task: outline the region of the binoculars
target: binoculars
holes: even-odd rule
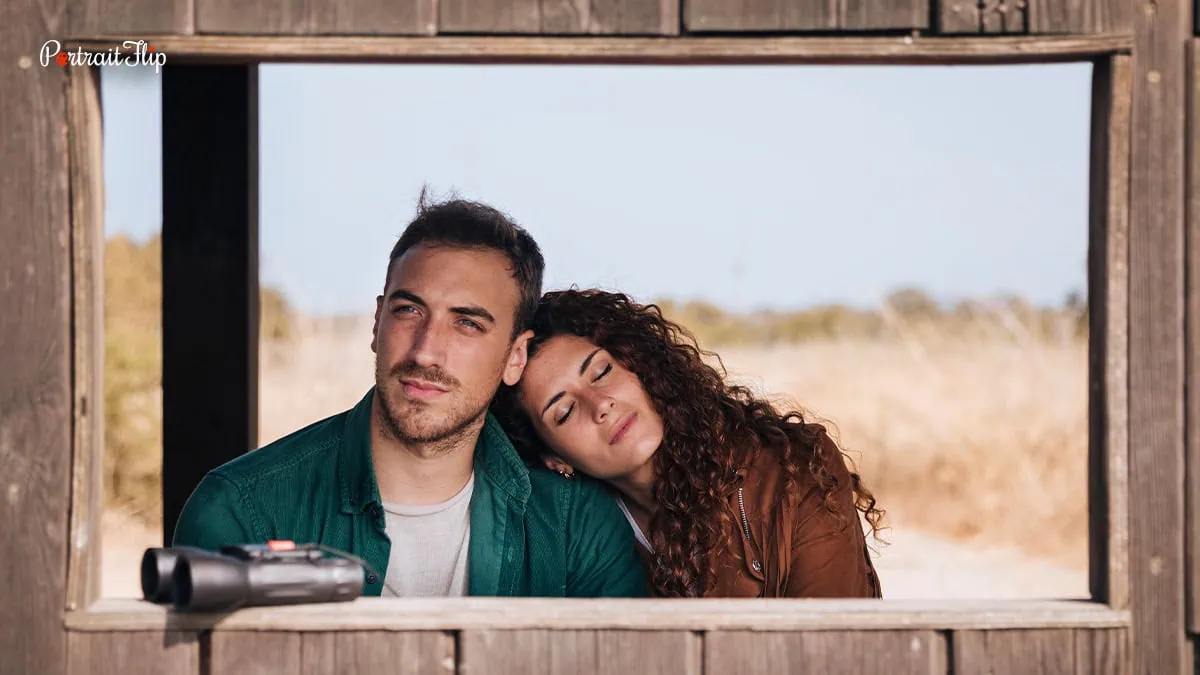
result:
[[[173,604],[176,610],[195,612],[216,612],[231,611],[242,607],[349,601],[361,596],[364,579],[363,564],[352,556],[331,550],[337,557],[325,557],[323,547],[313,544],[298,546],[289,541],[273,541],[266,544],[227,546],[216,552],[190,547],[150,548],[145,551],[141,566],[141,582],[144,599],[157,604]]]

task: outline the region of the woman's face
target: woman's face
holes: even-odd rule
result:
[[[620,364],[609,353],[586,339],[568,334],[549,338],[528,363],[518,386],[519,402],[540,436],[552,451],[573,467],[595,478],[609,480],[628,476],[647,466],[663,439],[663,422],[651,403],[638,377]]]

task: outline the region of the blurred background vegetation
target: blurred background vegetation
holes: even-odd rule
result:
[[[161,380],[162,369],[161,322],[161,237],[156,235],[145,242],[137,242],[125,236],[115,236],[107,239],[105,253],[105,433],[104,486],[107,504],[118,507],[147,522],[158,524],[161,520],[161,466],[162,431]],[[292,336],[293,314],[285,297],[275,288],[262,288],[260,337],[264,341],[286,341]]]

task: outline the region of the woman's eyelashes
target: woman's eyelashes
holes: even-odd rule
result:
[[[557,425],[562,425],[570,418],[575,406],[573,402],[561,417],[555,421]],[[611,363],[605,365],[597,375],[593,378],[592,382],[594,383],[599,381],[607,375],[611,371],[612,367]]]

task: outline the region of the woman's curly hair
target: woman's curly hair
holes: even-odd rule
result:
[[[704,362],[703,356],[716,356],[700,349],[694,336],[683,327],[665,318],[657,305],[640,305],[624,294],[595,290],[571,290],[548,292],[541,298],[531,327],[535,334],[528,347],[530,359],[550,337],[567,334],[583,337],[606,350],[638,378],[663,421],[665,434],[654,460],[657,479],[653,495],[657,508],[647,534],[655,547],[650,578],[656,596],[688,597],[694,588],[704,592],[713,584],[711,562],[730,546],[737,524],[728,497],[736,489],[737,471],[760,451],[777,452],[791,490],[809,476],[824,490],[827,508],[838,511],[833,495],[838,485],[829,463],[844,459],[821,450],[828,446],[825,426],[807,422],[800,411],[779,412],[772,404],[757,397],[746,387],[730,384],[717,369]],[[542,457],[549,451],[519,407],[515,390],[502,386],[491,408],[526,461],[533,466],[542,466]],[[884,515],[857,473],[850,472],[856,507],[876,532]]]

